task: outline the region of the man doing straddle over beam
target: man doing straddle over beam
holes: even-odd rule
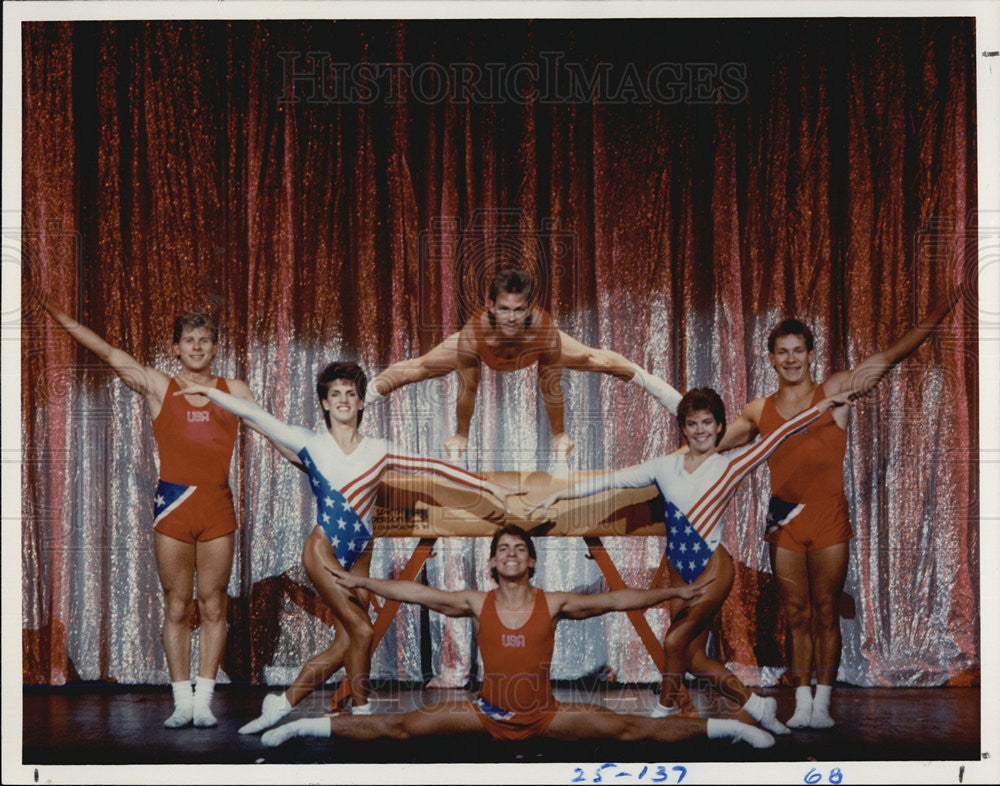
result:
[[[655,397],[673,414],[681,396],[674,388],[616,352],[588,347],[557,329],[550,315],[537,305],[537,287],[535,279],[525,269],[509,267],[500,271],[490,283],[488,303],[477,311],[461,329],[420,357],[395,363],[372,380],[367,400],[369,405],[403,385],[441,376],[453,371],[458,372],[459,388],[456,412],[457,432],[444,443],[451,459],[460,458],[467,450],[469,429],[480,379],[480,363],[494,370],[506,372],[520,370],[537,362],[540,386],[552,434],[552,448],[557,456],[567,456],[574,444],[564,430],[564,410],[561,376],[562,368],[605,373],[637,385]]]

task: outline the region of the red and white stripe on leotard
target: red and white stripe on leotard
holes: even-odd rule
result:
[[[385,471],[392,469],[416,472],[430,472],[462,485],[479,489],[485,489],[483,478],[442,460],[430,458],[387,453],[375,464],[359,476],[349,481],[340,489],[359,517],[364,519],[374,506],[379,484]]]
[[[821,416],[820,412],[814,407],[788,420],[778,429],[752,445],[729,463],[721,476],[699,499],[687,514],[688,521],[702,537],[706,539],[721,518],[729,501],[735,492],[742,477],[758,465],[766,460],[777,448],[784,438]]]

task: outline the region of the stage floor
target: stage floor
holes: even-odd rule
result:
[[[162,722],[173,710],[169,689],[86,686],[23,689],[23,765],[327,763],[446,762],[520,762],[555,763],[609,762],[814,761],[822,762],[923,760],[971,761],[980,759],[980,692],[978,688],[878,688],[836,687],[832,712],[839,724],[831,730],[800,730],[779,738],[772,749],[758,750],[720,740],[701,740],[674,745],[593,741],[570,743],[547,740],[499,743],[484,736],[426,738],[400,742],[377,741],[368,743],[296,738],[276,748],[263,748],[259,736],[239,736],[237,729],[258,714],[265,689],[222,684],[217,690],[213,708],[219,723],[215,729],[164,730]],[[647,712],[656,698],[653,686],[584,688],[576,685],[556,687],[557,698],[563,701],[593,701],[620,712]],[[374,693],[375,713],[406,711],[427,703],[471,696],[463,690],[408,689],[382,685]],[[333,692],[328,686],[305,700],[287,719],[322,715],[327,709]],[[778,698],[779,718],[786,719],[793,709],[794,696],[790,687],[764,691]],[[693,689],[692,698],[706,716],[726,717],[707,705],[709,694]]]

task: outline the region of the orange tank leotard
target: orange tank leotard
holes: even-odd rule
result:
[[[787,438],[768,459],[771,476],[772,496],[765,539],[774,545],[799,552],[814,551],[847,541],[852,537],[848,505],[843,489],[842,472],[847,440],[846,431],[838,426],[829,410],[814,423]],[[773,395],[765,399],[758,427],[760,434],[766,437],[788,420],[778,412]],[[826,397],[823,386],[817,385],[811,403],[812,407]]]
[[[231,459],[238,428],[238,418],[211,401],[200,407],[191,405],[185,397],[173,395],[181,389],[173,377],[169,383],[161,411],[153,423],[160,460],[160,479],[155,500],[155,531],[184,542],[207,541],[230,533],[237,527],[228,480]],[[218,377],[216,387],[225,392],[230,392],[225,380]]]
[[[482,657],[484,674],[480,697],[474,706],[486,730],[495,738],[505,740],[520,740],[539,735],[549,726],[558,706],[551,690],[550,669],[554,646],[554,632],[544,592],[536,587],[534,607],[528,621],[518,629],[509,629],[501,623],[496,609],[495,590],[486,595],[480,616],[477,641]]]
[[[486,330],[483,325],[483,321],[488,319],[488,309],[483,307],[472,316],[473,331],[477,352],[482,362],[493,370],[506,372],[519,370],[527,367],[538,361],[541,355],[548,347],[551,333],[555,328],[550,315],[541,308],[535,308],[532,313],[540,315],[538,321],[530,326],[530,334],[516,346],[516,354],[512,357],[502,356],[486,343]]]

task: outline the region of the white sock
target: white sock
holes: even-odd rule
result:
[[[632,363],[636,374],[628,381],[638,386],[654,397],[673,414],[676,414],[678,405],[682,397],[677,390],[660,378],[650,374],[636,364]]]
[[[279,745],[291,738],[300,736],[309,737],[329,738],[331,734],[330,719],[325,717],[309,718],[297,720],[269,730],[262,735],[261,740],[265,746],[272,747]]]
[[[373,384],[371,384],[366,387],[364,402],[366,406],[374,403],[383,398],[383,395],[378,392]]]
[[[292,711],[293,707],[287,700],[286,694],[268,694],[263,700],[260,716],[239,729],[238,734],[254,734],[262,731],[272,726]]]
[[[811,686],[807,685],[797,687],[795,692],[796,708],[792,716],[787,723],[787,726],[793,728],[803,728],[809,726],[811,721],[813,703]]]
[[[190,680],[182,680],[171,683],[174,702],[174,711],[164,722],[164,728],[180,728],[190,723],[193,716],[193,698]]]
[[[365,704],[363,705],[352,705],[351,710],[352,715],[373,715],[373,705],[370,701]]]
[[[668,706],[661,703],[657,702],[649,714],[649,717],[654,718],[658,718],[669,717],[678,715],[680,711],[680,707],[675,704]]]
[[[777,706],[776,699],[772,697],[764,698],[753,692],[742,708],[764,728],[774,734],[786,734],[790,733],[787,727],[776,718]]]
[[[213,727],[218,723],[211,711],[210,705],[214,694],[215,680],[199,676],[196,678],[193,702],[193,722],[195,726],[204,728]]]
[[[832,686],[817,683],[815,697],[812,704],[810,721],[809,725],[814,728],[829,728],[835,725],[835,720],[830,716],[829,711],[830,702],[832,691]]]
[[[768,732],[732,719],[718,719],[712,718],[707,721],[706,733],[709,738],[732,738],[733,742],[744,741],[756,748],[767,748],[774,745],[774,738]]]

